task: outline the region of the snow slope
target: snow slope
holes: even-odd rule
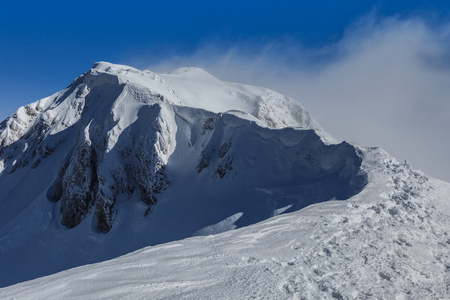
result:
[[[302,210],[277,216],[257,224],[215,235],[195,237],[143,249],[115,259],[97,264],[84,266],[5,288],[0,290],[0,299],[227,299],[447,299],[450,292],[450,271],[449,202],[450,184],[431,179],[412,169],[406,164],[400,164],[378,148],[364,148],[365,163],[363,167],[370,177],[370,182],[363,192],[345,201],[331,201],[315,204]]]
[[[361,299],[368,298],[440,298],[449,293],[448,220],[448,184],[431,179],[392,158],[381,150],[337,142],[326,134],[303,107],[292,100],[268,89],[221,81],[198,68],[185,68],[159,75],[125,66],[100,62],[62,91],[19,109],[0,125],[0,286],[18,284],[0,290],[0,298],[120,298],[125,295],[134,298],[249,298]],[[80,266],[114,258],[147,246],[153,246],[111,261],[74,269],[25,283],[20,282]]]

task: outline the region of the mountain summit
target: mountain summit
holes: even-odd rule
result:
[[[122,254],[141,246],[155,244],[198,234],[219,232],[251,224],[281,213],[297,210],[313,203],[336,199],[345,199],[359,192],[367,182],[361,167],[361,154],[349,143],[329,144],[332,140],[297,102],[268,89],[221,81],[199,68],[185,68],[161,75],[125,66],[99,62],[60,92],[19,109],[0,125],[0,184],[1,226],[7,237],[7,248],[4,257],[31,248],[45,251],[62,247],[74,250],[61,250],[61,255],[76,257],[66,264],[72,266]],[[51,268],[58,268],[59,261],[49,254]],[[49,243],[41,241],[36,246],[34,236],[43,236]],[[114,227],[115,231],[105,237],[99,237],[98,233],[108,233]],[[18,235],[12,234],[17,228],[17,224],[22,224]],[[100,244],[94,243],[97,239],[108,240]],[[110,250],[103,250],[107,243]]]
[[[371,218],[393,219],[401,228],[433,214],[422,199],[434,186],[428,177],[410,168],[408,164],[400,164],[378,148],[369,148],[336,141],[325,132],[302,106],[293,100],[268,89],[222,81],[199,68],[181,68],[166,74],[157,74],[121,65],[100,62],[76,79],[65,90],[20,108],[0,124],[0,285],[4,286],[77,266],[109,259],[141,248],[191,237],[214,234],[254,224],[284,214],[297,211],[314,204],[319,207],[325,203],[339,203],[366,217],[366,208]],[[343,215],[339,222],[353,226],[364,220]],[[370,199],[370,205],[362,209],[357,199]],[[436,243],[444,238],[438,224]],[[354,231],[365,232],[370,228],[367,224]],[[368,235],[360,235],[360,243],[365,243]]]

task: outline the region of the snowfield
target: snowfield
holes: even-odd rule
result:
[[[75,80],[67,89],[19,109],[0,125],[0,287],[0,299],[376,299],[450,299],[450,184],[430,178],[406,163],[400,163],[379,148],[339,143],[322,130],[306,110],[293,100],[263,88],[224,82],[198,68],[184,68],[160,75],[124,66],[101,62]]]
[[[382,162],[365,166],[373,177],[370,184],[362,193],[345,201],[331,201],[313,205],[299,211],[274,217],[260,223],[215,235],[195,237],[143,249],[109,261],[80,267],[6,288],[0,290],[0,298],[8,299],[235,299],[447,299],[449,294],[450,274],[448,203],[449,184],[428,178],[391,159],[379,149],[370,149],[366,155]]]

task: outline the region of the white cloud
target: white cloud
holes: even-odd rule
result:
[[[308,49],[291,40],[261,43],[253,42],[242,42],[224,49],[217,43],[207,43],[190,55],[174,56],[147,67],[153,70],[168,70],[183,66],[200,66],[221,79],[265,86],[292,97],[304,105],[325,129],[337,138],[352,141],[371,146],[380,146],[400,160],[409,160],[412,165],[435,177],[450,181],[450,137],[450,28],[448,24],[432,25],[422,19],[401,20],[396,18],[381,19],[371,15],[353,24],[336,44],[316,49]]]

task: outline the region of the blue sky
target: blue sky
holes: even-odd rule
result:
[[[441,17],[447,14],[448,8],[444,1],[323,1],[206,1],[202,0],[182,1],[43,1],[8,1],[2,4],[0,15],[0,64],[2,68],[0,75],[0,87],[3,92],[0,101],[0,119],[4,118],[20,105],[48,95],[66,86],[76,76],[84,72],[96,61],[102,60],[121,63],[153,63],[168,56],[191,53],[210,41],[214,41],[222,47],[229,47],[237,42],[265,43],[282,39],[292,39],[306,47],[316,48],[339,41],[347,28],[360,17],[374,11],[380,16],[438,13]]]
[[[94,62],[101,60],[131,65],[135,67],[162,70],[183,66],[201,66],[220,78],[267,86],[293,97],[301,102],[332,135],[370,145],[382,146],[401,160],[406,159],[433,176],[450,180],[449,164],[443,166],[441,161],[450,151],[450,144],[441,141],[450,128],[450,123],[445,123],[446,115],[430,122],[420,118],[446,113],[447,103],[445,84],[439,81],[450,79],[447,69],[450,64],[449,45],[449,1],[322,1],[202,1],[7,1],[0,12],[0,119],[4,119],[20,106],[50,95],[64,88],[76,77],[90,68]],[[374,125],[369,122],[375,113],[383,114],[383,125]],[[359,82],[359,90],[352,89],[350,83],[367,77],[367,81]],[[398,89],[402,83],[410,93],[402,93]],[[442,127],[429,136],[426,129]],[[419,128],[413,128],[419,122],[428,124]],[[426,146],[419,147],[416,142],[419,138]],[[377,94],[390,101],[378,101]],[[422,97],[416,101],[410,100],[418,94]],[[351,99],[356,96],[366,101]]]

